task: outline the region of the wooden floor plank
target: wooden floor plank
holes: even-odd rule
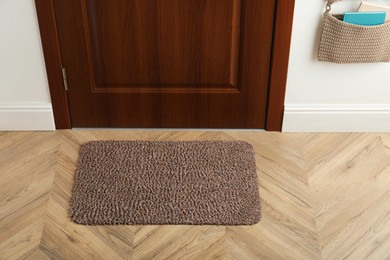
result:
[[[142,227],[135,233],[134,248],[134,259],[199,259],[201,255],[207,255],[207,258],[215,259],[220,257],[225,254],[226,247],[225,249],[224,241],[220,242],[220,241],[225,235],[225,227],[211,226],[193,226],[179,225],[171,226],[148,226]],[[219,244],[219,246],[213,246]]]
[[[10,132],[1,136],[0,151],[0,155],[2,163],[0,167],[0,259],[15,259],[26,258],[37,250],[39,246],[43,228],[45,215],[54,177],[54,168],[57,162],[58,156],[58,135],[55,133],[34,133]]]
[[[390,259],[390,133],[371,134],[365,133],[304,133],[290,134],[253,131],[213,131],[117,130],[113,131],[64,130],[53,132],[0,132],[0,259],[222,259]],[[254,146],[262,203],[262,221],[252,226],[188,226],[183,225],[159,226],[84,226],[73,223],[69,216],[70,201],[80,145],[91,140],[242,140],[250,143]]]

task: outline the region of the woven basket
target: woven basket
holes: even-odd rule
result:
[[[363,26],[346,23],[338,19],[343,15],[335,15],[330,13],[332,4],[342,0],[328,0],[325,13],[321,38],[318,54],[318,59],[321,61],[325,61],[337,63],[365,63],[386,62],[390,62],[390,22],[376,26]]]

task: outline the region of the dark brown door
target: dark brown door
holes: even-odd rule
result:
[[[264,128],[275,0],[55,0],[56,14],[63,64],[66,69],[69,89],[68,95],[72,127],[165,127],[218,128]]]

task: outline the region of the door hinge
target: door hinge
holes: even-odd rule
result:
[[[67,79],[66,70],[63,66],[61,69],[62,69],[62,73],[64,85],[65,91],[68,91],[68,86]]]

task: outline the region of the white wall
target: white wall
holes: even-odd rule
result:
[[[54,123],[43,55],[34,2],[34,0],[0,0],[0,130],[54,130]]]
[[[325,0],[296,0],[295,12],[287,87],[283,131],[390,131],[390,64],[383,63],[375,64],[336,64],[317,61],[317,52],[321,31],[322,15],[326,2]],[[345,0],[332,6],[334,13],[341,13],[345,11],[357,10],[360,0]],[[374,3],[389,5],[389,1],[375,1],[365,0]]]

